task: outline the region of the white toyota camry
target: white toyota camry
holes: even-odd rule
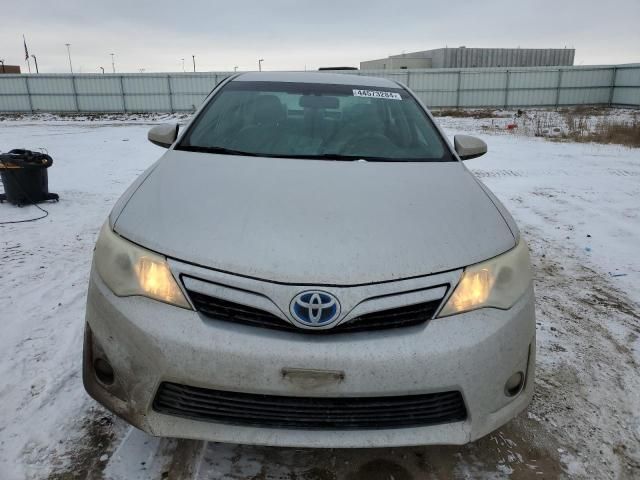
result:
[[[509,213],[461,161],[485,154],[487,145],[477,138],[459,135],[451,145],[416,96],[403,85],[381,78],[323,73],[246,73],[232,76],[219,84],[180,135],[177,125],[155,126],[149,133],[150,140],[168,151],[134,182],[115,205],[97,240],[88,295],[83,367],[85,388],[96,400],[137,427],[154,435],[251,444],[322,447],[351,447],[465,443],[486,435],[525,409],[533,395],[535,346],[534,298],[528,249]]]

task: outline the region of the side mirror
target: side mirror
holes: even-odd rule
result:
[[[476,137],[465,135],[454,135],[454,147],[459,156],[462,160],[466,160],[482,156],[488,151],[486,142]]]
[[[151,128],[148,133],[148,140],[152,143],[161,147],[165,148],[169,148],[175,141],[177,137],[178,133],[178,124],[160,124],[162,125],[157,125]]]

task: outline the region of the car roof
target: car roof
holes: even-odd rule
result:
[[[232,81],[253,81],[282,82],[305,83],[335,84],[342,85],[353,85],[371,87],[400,88],[397,83],[384,78],[367,76],[352,74],[347,74],[316,72],[247,72],[234,77]]]

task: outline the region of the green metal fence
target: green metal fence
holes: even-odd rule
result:
[[[512,108],[537,106],[554,107],[578,105],[640,106],[640,64],[628,65],[573,67],[489,68],[459,69],[382,70],[342,71],[338,73],[384,77],[401,82],[410,87],[431,108],[462,108],[485,107]],[[0,113],[55,112],[105,113],[110,112],[186,112],[195,110],[214,87],[233,72],[205,72],[199,73],[87,74],[14,74],[0,75]]]

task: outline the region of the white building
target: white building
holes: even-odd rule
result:
[[[456,48],[443,48],[395,55],[382,59],[364,61],[360,63],[360,69],[366,70],[440,68],[518,67],[549,66],[569,66],[573,65],[575,54],[575,49],[532,49],[510,48],[473,48],[460,47]]]

